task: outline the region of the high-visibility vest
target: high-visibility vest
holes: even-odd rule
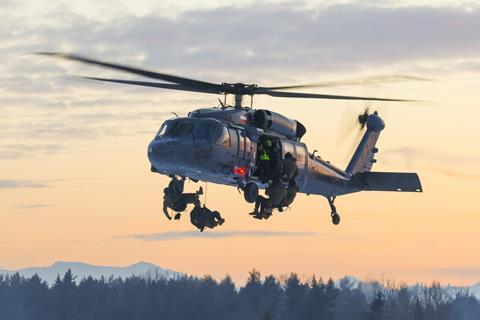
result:
[[[259,158],[261,159],[259,160],[268,161],[270,160],[270,158],[267,152],[265,151],[263,151]]]

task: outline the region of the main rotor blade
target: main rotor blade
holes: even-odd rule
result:
[[[359,100],[384,101],[407,102],[415,102],[415,100],[394,99],[378,98],[371,97],[349,96],[337,95],[317,94],[309,93],[289,92],[268,90],[264,90],[255,94],[266,94],[274,97],[297,98],[312,98],[321,99],[344,100]]]
[[[304,84],[298,85],[283,86],[267,87],[258,87],[257,89],[258,91],[267,90],[283,90],[305,88],[333,87],[340,86],[359,85],[363,85],[376,84],[397,82],[408,81],[431,81],[431,79],[413,76],[405,75],[389,75],[385,76],[375,76],[350,80],[329,81],[317,83]]]
[[[146,70],[122,65],[104,62],[76,55],[54,52],[38,52],[37,54],[49,56],[57,57],[69,60],[81,62],[87,64],[95,65],[112,69],[118,70],[151,78],[179,84],[185,86],[192,88],[203,89],[208,89],[206,90],[214,89],[219,90],[221,89],[221,85],[203,81],[172,75],[156,72]]]
[[[119,83],[132,85],[152,87],[159,88],[175,90],[187,91],[196,92],[216,94],[221,93],[212,89],[212,90],[193,88],[177,84],[165,83],[148,82],[142,81],[124,80],[120,79],[111,79],[95,77],[79,76],[74,77],[85,79],[107,82]]]

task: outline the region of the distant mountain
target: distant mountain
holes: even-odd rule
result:
[[[60,261],[46,267],[33,267],[15,270],[4,270],[0,269],[0,274],[6,275],[10,275],[18,272],[21,275],[25,277],[31,277],[36,274],[49,284],[53,283],[58,275],[63,276],[68,269],[72,270],[77,282],[84,278],[90,276],[97,279],[103,276],[108,279],[111,276],[124,279],[133,275],[143,277],[164,278],[168,279],[177,278],[186,275],[172,270],[162,268],[154,264],[146,262],[139,262],[126,267],[104,266],[100,266],[77,262],[66,262]],[[367,296],[372,297],[378,289],[382,287],[381,283],[371,282],[365,282],[351,276],[346,276],[334,282],[339,287],[360,288]],[[474,285],[463,287],[459,287],[448,285],[443,287],[449,291],[452,296],[461,291],[467,290],[480,300],[480,282]],[[413,290],[417,285],[408,287]]]
[[[378,282],[365,282],[358,279],[352,276],[344,276],[344,277],[336,281],[335,284],[338,287],[345,287],[354,289],[358,288],[369,297],[373,297],[377,291],[382,288],[382,284]],[[462,287],[451,285],[450,284],[442,286],[445,290],[445,292],[449,294],[453,297],[458,293],[467,291],[480,300],[480,282],[474,285]],[[411,290],[421,290],[422,286],[421,284],[416,284],[407,287]]]
[[[36,274],[42,279],[51,285],[55,280],[58,275],[63,276],[69,268],[76,277],[77,282],[84,278],[90,276],[97,279],[101,277],[109,278],[110,276],[119,277],[123,279],[134,275],[139,276],[161,278],[175,278],[183,275],[182,274],[174,271],[162,268],[151,263],[141,262],[124,267],[100,266],[77,262],[67,262],[59,261],[47,267],[36,267],[14,270],[0,270],[0,274],[13,274],[18,272],[21,275],[25,277],[30,277]]]
[[[478,299],[480,300],[480,282],[474,285],[469,288],[471,293]]]

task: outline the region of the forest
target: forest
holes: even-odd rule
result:
[[[396,285],[391,282],[381,283],[357,284],[346,277],[336,283],[331,279],[324,281],[316,276],[304,281],[294,274],[277,278],[273,276],[262,277],[258,271],[251,271],[245,284],[237,288],[229,276],[218,282],[208,275],[202,278],[182,276],[167,280],[159,275],[151,275],[144,277],[133,276],[125,279],[111,277],[96,279],[89,277],[77,281],[70,270],[58,277],[53,284],[49,285],[37,276],[26,278],[19,275],[0,276],[0,320],[15,320],[46,319],[54,320],[97,319],[107,320],[132,319],[236,319],[240,320],[265,319],[291,320],[298,319],[333,319],[337,320],[356,319],[376,320],[385,319],[445,320],[450,319],[480,319],[480,302],[467,291],[452,292],[438,283],[412,286]]]

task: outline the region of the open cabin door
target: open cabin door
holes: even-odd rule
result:
[[[297,183],[298,187],[302,188],[306,182],[307,172],[306,167],[307,169],[307,163],[308,159],[306,146],[302,143],[294,141],[288,140],[281,140],[281,148],[282,146],[281,155],[282,159],[284,159],[286,153],[291,153],[293,157],[297,159],[297,166],[299,170],[299,174],[297,178]]]

